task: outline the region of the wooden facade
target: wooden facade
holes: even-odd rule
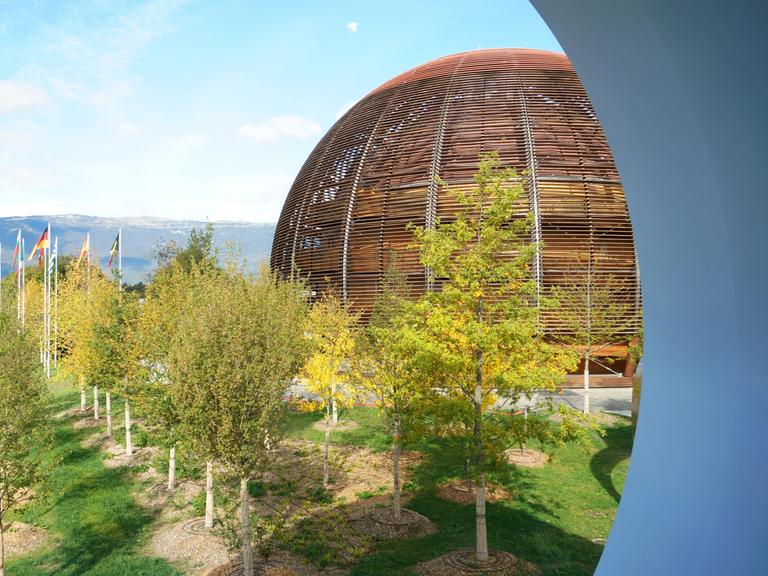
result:
[[[309,276],[314,289],[319,293],[332,284],[354,308],[369,310],[392,251],[414,290],[425,290],[425,275],[416,254],[407,248],[412,238],[407,224],[432,226],[437,219],[450,220],[456,208],[436,183],[439,176],[450,186],[470,186],[480,152],[497,150],[503,163],[520,172],[527,196],[521,215],[530,209],[534,215],[533,239],[542,242],[533,270],[543,294],[549,291],[587,254],[603,273],[622,279],[627,287],[623,296],[639,317],[641,303],[632,229],[621,183],[604,134],[585,91],[567,58],[563,54],[523,49],[494,49],[468,52],[444,57],[407,71],[375,89],[338,120],[317,145],[301,169],[289,193],[278,222],[271,255],[271,266],[286,275],[296,272]],[[554,336],[565,329],[555,312],[542,319],[547,331]],[[628,339],[637,326],[628,324],[625,333]]]

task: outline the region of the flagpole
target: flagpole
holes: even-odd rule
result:
[[[89,295],[90,293],[91,261],[90,242],[90,234],[88,231],[86,240],[87,252],[86,254],[87,258],[87,291]]]
[[[17,260],[16,270],[17,278],[17,326],[20,326],[21,322],[21,301],[22,297],[21,282],[21,269],[23,260],[22,247],[21,229],[20,228],[17,237],[17,245],[18,253],[16,254]]]
[[[58,369],[58,237],[56,237],[54,247],[56,255],[54,263],[54,330],[53,349],[54,367]]]
[[[50,266],[51,262],[52,234],[51,225],[49,220],[47,228],[47,252],[48,256],[45,264],[46,268],[44,272],[47,280],[46,328],[46,374],[48,379],[50,379],[51,357],[51,273]]]
[[[25,254],[24,245],[24,240],[22,236],[21,241],[21,256],[20,260],[21,274],[21,327],[23,332],[25,326],[25,267],[23,262]]]
[[[122,230],[123,229],[119,228],[118,235],[118,285],[119,291],[122,291],[122,241],[123,243],[122,236]]]

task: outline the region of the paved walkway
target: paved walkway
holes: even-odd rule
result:
[[[590,388],[590,412],[594,413],[602,411],[627,416],[631,415],[632,388],[621,387],[623,388]],[[542,395],[542,399],[551,396],[556,403],[563,403],[580,410],[583,406],[583,389],[565,389],[561,394]],[[318,399],[315,395],[307,391],[303,384],[296,384],[290,389],[293,395],[310,399]],[[505,402],[498,402],[497,407],[510,407]]]

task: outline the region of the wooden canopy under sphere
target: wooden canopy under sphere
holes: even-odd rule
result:
[[[520,211],[534,214],[533,239],[542,243],[532,270],[542,293],[546,293],[577,267],[590,260],[600,273],[620,279],[626,288],[622,297],[639,321],[640,295],[632,229],[620,180],[604,134],[586,92],[567,58],[563,54],[527,49],[489,49],[446,56],[407,71],[378,87],[355,105],[324,136],[304,164],[290,190],[277,225],[270,265],[284,275],[297,272],[310,277],[313,289],[319,294],[331,284],[353,307],[366,313],[370,308],[393,251],[414,292],[426,290],[425,273],[415,252],[407,248],[413,237],[406,225],[426,226],[452,219],[457,207],[436,182],[439,176],[451,187],[471,186],[480,152],[497,150],[504,165],[514,167],[521,176],[528,203]],[[554,335],[565,330],[557,312],[542,318],[546,331]],[[638,325],[630,323],[624,328],[628,340]]]

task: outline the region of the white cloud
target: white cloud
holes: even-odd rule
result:
[[[308,140],[321,132],[321,127],[315,120],[295,115],[284,115],[280,116],[274,116],[259,124],[245,124],[238,129],[239,137],[261,143],[274,143],[286,140]]]
[[[105,3],[100,7],[111,16],[105,21],[98,21],[98,26],[94,25],[94,15],[100,12],[92,6],[73,4],[54,25],[49,27],[42,41],[43,51],[40,58],[26,67],[28,73],[47,82],[56,93],[67,99],[83,100],[99,105],[103,105],[132,92],[132,83],[126,76],[145,50],[154,42],[173,31],[177,15],[189,0],[145,0],[138,3]]]
[[[346,28],[351,32],[353,33],[357,32],[359,24],[355,21],[351,21],[346,24]]]
[[[6,113],[35,108],[46,104],[49,100],[48,94],[41,88],[34,84],[9,80],[0,80],[0,113]]]

